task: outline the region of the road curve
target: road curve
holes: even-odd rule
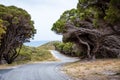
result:
[[[2,75],[1,77],[0,75],[0,80],[72,80],[71,78],[66,75],[60,72],[59,68],[64,64],[71,62],[73,62],[79,60],[75,58],[71,58],[63,55],[56,51],[52,50],[51,51],[51,52],[54,56],[60,60],[59,62],[45,62],[30,64],[28,64],[12,69],[13,70],[9,70],[5,72],[4,73],[5,69],[2,73],[0,72]]]

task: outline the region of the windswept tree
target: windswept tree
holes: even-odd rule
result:
[[[20,8],[18,8],[14,6],[8,6],[0,5],[0,20],[2,20],[2,22],[3,22],[6,29],[5,31],[6,33],[2,35],[2,38],[0,44],[1,44],[0,47],[0,60],[4,59],[6,60],[8,64],[12,63],[14,60],[19,54],[21,47],[23,44],[24,43],[29,41],[31,37],[32,39],[33,37],[36,32],[36,30],[34,28],[33,24],[34,24],[32,20],[31,21],[31,16],[24,10]]]
[[[81,52],[82,53],[83,53],[84,58],[88,58],[93,59],[97,57],[105,58],[113,58],[120,57],[120,0],[79,0],[78,4],[77,5],[77,9],[73,9],[66,11],[61,15],[60,19],[53,24],[52,30],[56,32],[58,34],[62,34],[63,36],[63,41],[66,42],[70,42],[68,41],[75,43],[79,48]]]

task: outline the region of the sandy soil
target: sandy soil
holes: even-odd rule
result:
[[[63,67],[62,70],[63,71],[67,74],[73,77],[74,79],[75,80],[120,80],[120,59],[100,59],[102,60],[89,61],[85,60],[87,61],[80,61],[73,63],[68,64]]]

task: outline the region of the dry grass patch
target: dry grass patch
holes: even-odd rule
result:
[[[12,68],[14,66],[6,64],[2,64],[1,66],[0,64],[0,69],[5,69]]]
[[[81,61],[73,63],[68,64],[64,66],[64,68],[62,70],[69,75],[70,75],[76,79],[74,80],[120,80],[120,59],[100,59],[102,60],[90,61]]]

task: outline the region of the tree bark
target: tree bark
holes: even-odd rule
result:
[[[111,28],[110,27],[108,31],[107,32],[107,27],[105,28],[100,29],[102,30],[91,28],[85,28],[81,27],[83,28],[79,27],[79,28],[74,26],[73,24],[67,23],[65,29],[66,27],[66,33],[63,34],[63,37],[64,41],[68,41],[73,42],[78,44],[75,44],[81,46],[81,44],[86,46],[88,48],[86,49],[87,55],[85,55],[89,58],[94,59],[97,57],[97,58],[102,57],[114,58],[119,56],[120,54],[120,38],[119,29],[118,31],[114,30]],[[104,30],[106,29],[106,31],[104,32],[101,31]],[[79,44],[76,42],[77,40],[79,43]]]

